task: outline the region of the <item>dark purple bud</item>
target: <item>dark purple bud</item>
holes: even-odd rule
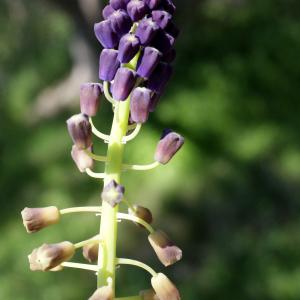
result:
[[[91,117],[96,115],[98,109],[100,104],[100,96],[101,96],[103,92],[102,85],[97,83],[86,83],[81,85],[80,90],[80,103],[81,113],[82,113]]]
[[[171,35],[161,30],[156,34],[151,44],[154,47],[163,53],[167,53],[171,50],[175,43],[175,38]]]
[[[174,4],[172,0],[164,0],[162,3],[162,7],[169,13],[172,15],[174,14],[176,10],[176,6]]]
[[[158,162],[162,164],[167,164],[182,146],[184,143],[184,138],[180,135],[168,129],[164,131],[162,136],[157,146],[154,159]]]
[[[111,14],[115,12],[115,11],[111,5],[106,5],[103,10],[102,13],[102,15],[105,20],[108,19],[108,18]]]
[[[128,1],[120,0],[110,0],[109,2],[113,9],[117,10],[120,9],[126,9],[126,5]]]
[[[136,22],[140,20],[147,14],[148,10],[148,8],[144,1],[138,0],[132,0],[128,3],[127,7],[127,11],[132,21]]]
[[[114,99],[117,100],[123,101],[127,99],[131,92],[135,84],[136,80],[136,73],[128,68],[122,67],[117,71],[112,88],[112,94]]]
[[[118,51],[113,49],[103,49],[100,56],[99,63],[99,78],[104,81],[112,81],[114,78],[117,71],[120,66],[120,63],[118,59]]]
[[[82,253],[85,259],[89,261],[91,263],[95,261],[97,261],[98,257],[99,246],[99,242],[94,242],[96,243],[90,243],[84,246],[83,245]],[[96,239],[95,240],[99,239],[99,235],[97,235],[92,238],[92,239]]]
[[[120,37],[121,37],[125,34],[128,33],[131,27],[132,23],[130,18],[124,10],[119,9],[112,14],[110,15],[109,20],[111,20],[111,27],[116,34]]]
[[[180,31],[173,22],[170,22],[166,28],[165,31],[176,39],[179,35]]]
[[[139,24],[136,30],[136,35],[139,39],[142,45],[145,46],[149,45],[152,40],[159,29],[159,26],[151,19],[153,18],[149,18],[147,19],[143,19]]]
[[[162,61],[167,63],[171,63],[175,60],[176,56],[176,51],[175,49],[171,49],[171,50],[164,54],[162,58]]]
[[[118,184],[116,181],[112,180],[111,182],[106,185],[105,186],[102,193],[101,198],[102,196],[103,201],[105,201],[113,207],[114,207],[121,202],[124,197],[125,190],[124,186]]]
[[[150,112],[154,112],[158,104],[161,97],[161,94],[155,93],[154,92],[151,98],[149,109]]]
[[[77,149],[79,148],[75,145],[73,145],[71,152],[71,156],[76,165],[81,173],[84,173],[87,168],[91,169],[92,167],[93,169],[94,162],[92,158],[85,152],[85,150]],[[86,150],[90,151],[92,151],[92,147],[90,147]]]
[[[145,2],[151,10],[159,6],[162,1],[163,0],[144,0]]]
[[[127,63],[131,61],[137,53],[139,51],[140,45],[139,40],[135,35],[131,34],[127,34],[123,36],[120,41],[119,46],[118,60],[122,63]]]
[[[153,220],[153,217],[151,211],[147,208],[138,205],[134,205],[133,208],[134,209],[128,209],[129,214],[137,217],[145,221],[146,223],[151,224]],[[138,224],[139,226],[143,227],[142,225]]]
[[[90,124],[87,116],[83,114],[78,114],[73,116],[67,120],[67,125],[69,133],[72,139],[74,144],[76,145],[78,149],[86,149],[92,145],[92,133],[91,124]]]
[[[130,109],[131,117],[132,120],[137,123],[144,123],[148,120],[149,112],[149,105],[150,107],[151,97],[152,91],[146,88],[140,87],[136,87],[133,91],[131,95]]]
[[[172,15],[169,13],[163,10],[156,10],[152,11],[152,17],[153,21],[157,23],[157,24],[161,29],[165,29],[168,25],[170,22],[172,18]]]
[[[172,70],[172,66],[166,63],[160,62],[155,69],[149,78],[148,82],[147,83],[147,87],[151,90],[157,93],[161,94],[163,91],[172,74],[173,68]]]
[[[138,63],[137,74],[141,77],[147,79],[149,78],[154,70],[158,64],[160,59],[162,56],[161,52],[156,49],[152,47],[146,47],[144,50],[142,55]]]
[[[111,21],[109,19],[104,21],[103,21],[94,25],[94,30],[96,37],[100,43],[101,43],[104,48],[113,48],[117,46],[119,40],[117,35],[116,34],[113,30],[111,25]]]

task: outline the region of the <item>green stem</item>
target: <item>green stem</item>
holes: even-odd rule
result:
[[[99,269],[98,276],[98,288],[107,285],[107,281],[110,277],[112,279],[113,289],[115,288],[115,264],[116,254],[117,232],[117,220],[118,206],[112,208],[107,202],[103,201],[102,204],[102,215],[100,229],[100,238],[103,242],[103,247],[99,247],[99,254],[98,265]],[[107,156],[108,160],[106,163],[104,181],[104,185],[108,184],[110,181],[114,180],[120,184],[124,147],[122,140],[127,132],[130,105],[129,98],[125,101],[121,101],[117,103],[109,141]]]
[[[121,258],[116,258],[116,264],[119,265],[131,265],[139,267],[143,269],[152,275],[152,277],[156,276],[157,274],[151,267],[139,261],[131,259]]]

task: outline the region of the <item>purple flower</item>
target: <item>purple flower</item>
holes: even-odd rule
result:
[[[117,71],[120,66],[120,63],[118,59],[118,51],[113,49],[104,49],[101,54],[100,56],[99,63],[99,78],[104,81],[112,81],[114,78]]]
[[[118,56],[118,60],[122,63],[127,63],[131,61],[137,53],[139,51],[140,45],[139,40],[135,35],[131,34],[126,34],[121,38],[118,51],[119,51]]]
[[[123,101],[127,99],[131,92],[135,84],[136,80],[136,73],[130,69],[123,67],[119,69],[118,70],[114,79],[114,82],[112,86],[112,94],[114,99],[117,100]]]
[[[111,0],[109,1],[110,5],[114,8],[113,9],[117,10],[120,9],[126,9],[126,5],[128,1],[122,0]]]
[[[103,21],[94,25],[94,30],[96,37],[100,43],[101,43],[104,48],[113,48],[117,46],[119,40],[117,35],[116,34],[113,30],[111,25],[111,21],[109,19],[104,21]]]
[[[165,29],[168,25],[170,22],[172,18],[172,15],[167,12],[163,10],[156,10],[152,11],[152,17],[153,21],[157,23],[157,24],[161,29]]]
[[[170,65],[166,63],[160,62],[155,69],[149,78],[148,82],[147,83],[147,87],[151,90],[159,94],[161,94],[163,91],[172,74],[173,69],[172,69],[171,65]]]
[[[161,52],[156,49],[152,47],[146,47],[144,50],[142,55],[138,63],[137,74],[141,77],[147,79],[148,79],[158,64],[160,59],[162,56]]]
[[[133,90],[131,97],[130,108],[131,118],[134,122],[139,123],[144,123],[148,120],[149,112],[149,108],[151,100],[151,95],[152,91],[146,88],[138,87]]]
[[[82,113],[91,117],[96,115],[98,109],[100,104],[100,96],[101,96],[103,92],[102,85],[97,83],[86,83],[81,85],[80,90],[80,101],[81,113]]]
[[[162,164],[167,164],[182,146],[184,143],[184,138],[180,135],[168,129],[164,131],[162,136],[157,146],[154,159],[158,162]]]
[[[108,19],[108,18],[111,14],[115,12],[115,11],[111,5],[106,5],[103,10],[102,13],[102,15],[105,20]]]
[[[124,197],[125,190],[124,186],[121,185],[116,182],[117,181],[112,180],[111,182],[106,185],[105,186],[104,188],[101,196],[103,200],[110,204],[113,208],[114,207],[120,203]]]
[[[67,125],[69,133],[74,143],[78,148],[79,149],[86,149],[92,145],[92,133],[91,124],[90,124],[87,116],[83,114],[78,114],[73,116],[67,120]]]
[[[135,22],[141,20],[146,14],[148,10],[148,8],[144,1],[138,0],[132,0],[128,3],[127,7],[127,11],[129,16],[130,16],[131,20]]]
[[[143,19],[139,24],[136,30],[136,36],[139,38],[142,45],[145,46],[149,45],[152,40],[159,29],[159,26],[151,19],[153,18],[149,18],[147,19]]]
[[[159,6],[162,1],[163,0],[144,0],[145,2],[151,10]]]
[[[124,10],[119,9],[110,15],[109,19],[111,22],[111,27],[114,32],[120,37],[121,37],[130,30],[132,23],[130,18],[126,13]]]
[[[137,217],[145,221],[146,223],[151,224],[153,220],[153,217],[151,212],[149,209],[139,205],[135,205],[134,204],[133,209],[129,208],[128,211],[129,214]],[[143,227],[142,225],[138,224],[139,226]]]
[[[152,46],[156,48],[164,54],[164,53],[168,53],[171,50],[175,43],[175,38],[171,35],[161,30],[156,34],[151,44]]]

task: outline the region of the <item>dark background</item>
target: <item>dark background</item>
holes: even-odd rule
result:
[[[300,5],[298,0],[178,0],[177,23],[182,30],[177,45],[178,55],[175,67],[176,71],[157,110],[143,128],[140,136],[126,148],[126,161],[133,163],[151,163],[156,143],[163,128],[170,127],[184,135],[187,141],[182,151],[167,166],[145,173],[125,173],[124,178],[129,199],[151,208],[155,217],[155,226],[166,230],[185,252],[181,262],[164,271],[179,287],[185,300],[295,300],[300,299],[300,154],[299,150],[300,38]],[[56,205],[60,208],[79,205],[96,205],[100,198],[100,183],[79,173],[70,157],[71,142],[64,121],[79,110],[79,85],[86,81],[97,81],[98,58],[100,47],[93,35],[93,23],[100,20],[99,2],[95,0],[48,0],[0,0],[0,185],[1,197],[0,298],[10,300],[49,299],[87,299],[95,288],[96,279],[93,273],[69,269],[59,273],[29,272],[27,255],[43,242],[51,243],[66,240],[76,242],[94,235],[98,230],[99,218],[86,215],[67,216],[57,225],[32,236],[26,235],[19,212],[26,206],[32,207]],[[120,223],[119,256],[141,259],[159,270],[163,270],[149,246],[145,232],[129,223]],[[118,296],[133,295],[150,286],[150,277],[139,269],[124,267],[118,269]],[[111,108],[104,101],[96,122],[101,131],[108,132],[111,122]],[[104,155],[106,145],[98,143],[96,152]],[[82,260],[80,253],[76,259]]]

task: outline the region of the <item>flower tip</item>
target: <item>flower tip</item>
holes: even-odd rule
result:
[[[112,180],[106,185],[104,187],[103,191],[101,195],[103,201],[107,202],[109,204],[113,207],[114,207],[120,203],[123,200],[125,191],[125,187],[119,184],[114,180]]]
[[[169,280],[167,276],[166,276],[162,273],[158,273],[156,276],[152,277],[151,282],[152,286],[160,300],[180,300],[181,298],[178,290],[173,283]]]

